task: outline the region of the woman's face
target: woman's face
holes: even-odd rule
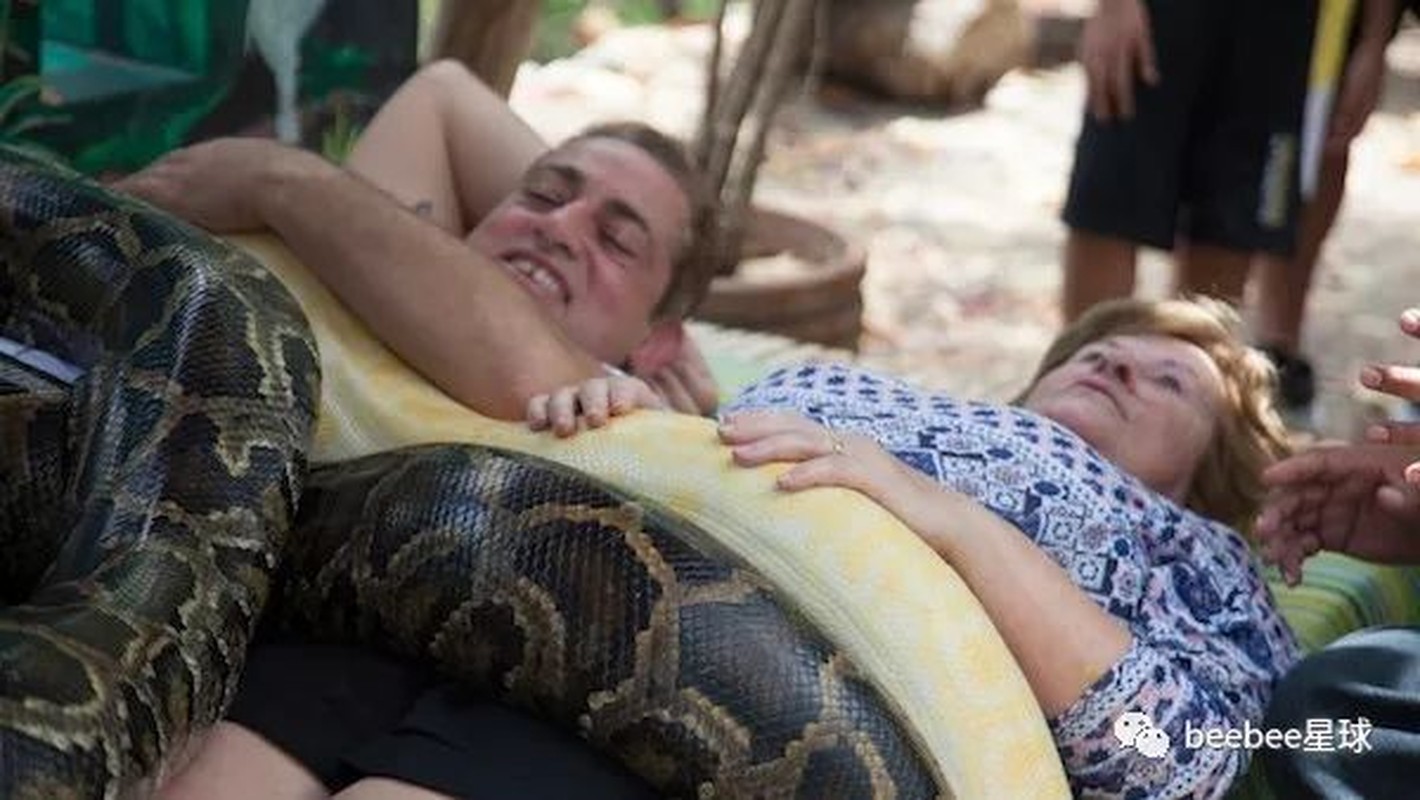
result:
[[[1220,369],[1201,348],[1177,338],[1155,335],[1117,335],[1088,344],[1037,382],[1027,395],[1022,405],[1075,431],[1102,454],[1158,492],[1180,502],[1186,497],[1194,474],[1213,437],[1225,390]]]

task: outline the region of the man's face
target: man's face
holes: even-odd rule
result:
[[[670,283],[673,262],[688,234],[690,212],[688,200],[672,176],[646,152],[631,144],[611,138],[590,138],[573,142],[549,152],[528,170],[519,189],[502,202],[468,235],[469,244],[501,265],[551,313],[578,344],[606,363],[621,363],[650,330],[651,314]]]

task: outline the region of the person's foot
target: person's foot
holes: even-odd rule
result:
[[[1259,348],[1274,365],[1277,371],[1276,402],[1279,410],[1289,427],[1312,427],[1311,420],[1316,391],[1314,371],[1310,362],[1299,354],[1277,346],[1263,346]]]

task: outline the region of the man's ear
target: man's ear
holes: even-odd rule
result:
[[[675,361],[680,355],[687,334],[682,320],[665,320],[653,324],[649,333],[631,353],[628,359],[631,374],[640,377],[649,377]]]

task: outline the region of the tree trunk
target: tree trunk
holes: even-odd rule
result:
[[[519,66],[531,51],[535,27],[541,11],[541,0],[442,0],[430,48],[433,58],[453,58],[462,62],[496,92],[507,98]]]

